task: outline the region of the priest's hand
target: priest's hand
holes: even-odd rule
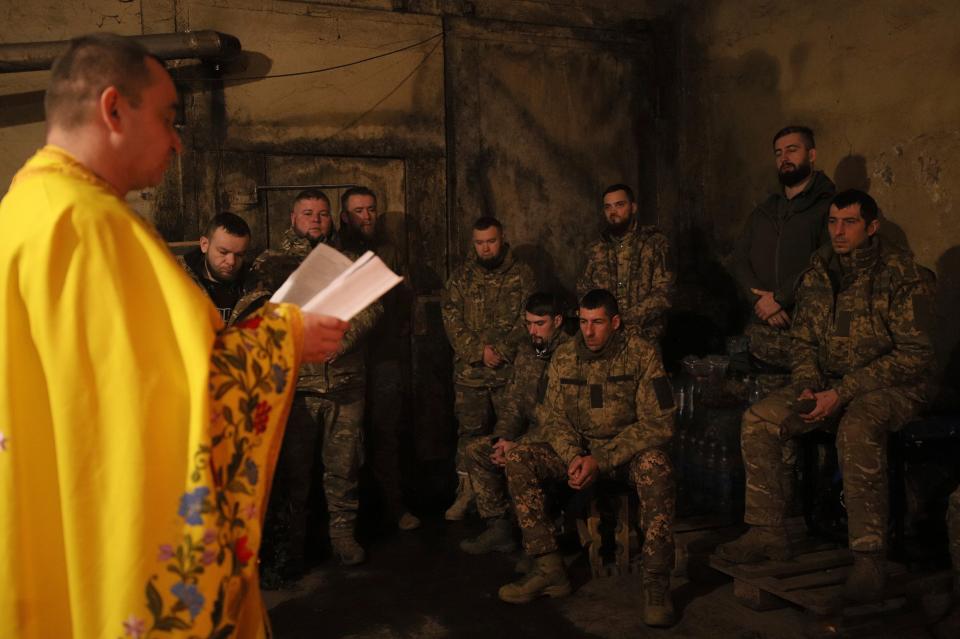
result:
[[[329,360],[336,355],[341,347],[341,341],[349,325],[348,323],[333,317],[309,313],[302,313],[304,338],[302,356],[302,363],[317,363]]]

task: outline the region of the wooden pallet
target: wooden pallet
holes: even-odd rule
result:
[[[849,550],[834,548],[816,550],[804,553],[789,561],[771,561],[754,564],[733,564],[715,555],[710,557],[710,566],[734,578],[734,594],[742,604],[756,610],[767,610],[791,603],[819,615],[835,614],[844,607],[841,595],[843,585],[851,569],[852,557]],[[888,592],[885,601],[890,602],[904,597],[900,576],[906,574],[906,569],[900,564],[887,562]]]

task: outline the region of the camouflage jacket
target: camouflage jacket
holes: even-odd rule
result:
[[[402,282],[386,293],[380,300],[383,306],[383,314],[368,336],[369,354],[371,361],[386,361],[402,359],[407,356],[406,342],[408,342],[411,328],[414,294],[410,279],[404,265],[399,248],[380,229],[372,242],[348,226],[340,228],[343,250],[359,256],[369,250],[373,252],[393,271],[404,278]]]
[[[665,444],[672,438],[675,410],[672,389],[656,349],[647,341],[635,335],[618,331],[599,354],[588,351],[580,335],[558,348],[548,367],[548,382],[544,420],[538,435],[568,464],[579,454],[589,452],[597,461],[602,472],[608,473],[644,450]]]
[[[507,253],[501,265],[491,270],[482,266],[474,259],[469,259],[447,280],[442,301],[442,315],[445,331],[454,351],[454,382],[467,386],[502,386],[509,381],[513,367],[509,363],[496,369],[487,368],[482,361],[483,345],[490,345],[510,363],[514,360],[519,345],[527,338],[522,321],[523,306],[534,285],[534,277],[530,267],[514,260],[507,246]]]
[[[377,302],[358,313],[350,322],[350,327],[344,337],[341,352],[332,362],[303,364],[300,368],[297,390],[322,394],[338,391],[360,391],[365,383],[365,369],[362,339],[376,323],[383,311],[381,303]],[[297,267],[312,249],[310,242],[288,230],[280,241],[280,249],[268,249],[258,256],[251,268],[257,287],[241,299],[234,310],[232,321],[236,321],[263,304]],[[335,235],[327,243],[337,248]],[[356,259],[355,255],[345,253],[350,259]]]
[[[644,338],[654,341],[662,337],[665,326],[665,312],[670,309],[675,277],[669,257],[669,245],[666,236],[652,226],[640,226],[635,218],[627,233],[620,237],[615,237],[605,233],[587,248],[586,268],[576,284],[579,297],[596,288],[605,289],[616,295],[623,325],[632,332],[638,331]]]
[[[812,256],[810,266],[801,277],[797,293],[797,308],[791,332],[793,343],[792,379],[796,388],[835,389],[844,405],[860,394],[888,387],[899,387],[919,402],[926,401],[935,361],[930,332],[934,320],[932,274],[918,266],[907,253],[888,250],[877,237],[869,247],[855,250],[850,256],[838,256],[828,244]]]
[[[512,377],[504,391],[504,400],[498,415],[491,437],[511,440],[515,440],[526,431],[534,437],[542,420],[540,414],[544,405],[548,382],[547,367],[556,349],[571,339],[562,330],[558,330],[554,337],[541,355],[529,342],[519,348],[514,364]]]

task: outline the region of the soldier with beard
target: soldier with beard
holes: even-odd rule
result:
[[[603,212],[606,225],[599,239],[588,246],[586,268],[577,283],[578,296],[582,296],[592,289],[605,289],[614,294],[617,300],[625,330],[639,334],[656,345],[665,330],[665,313],[670,307],[675,277],[669,257],[669,244],[667,238],[655,226],[640,225],[637,215],[638,208],[632,188],[623,184],[614,184],[603,191]]]
[[[467,467],[471,485],[476,494],[478,512],[487,522],[486,530],[475,538],[463,540],[460,545],[461,549],[470,554],[481,554],[493,551],[510,552],[516,548],[510,523],[511,511],[504,472],[505,455],[521,441],[537,441],[547,384],[546,370],[555,349],[569,339],[562,329],[563,313],[559,297],[549,293],[539,292],[529,296],[525,306],[525,321],[530,342],[519,349],[514,365],[514,374],[504,392],[504,404],[490,438],[479,438],[467,445]]]
[[[518,347],[525,338],[521,315],[525,298],[533,286],[534,278],[530,267],[514,260],[504,236],[502,224],[494,217],[484,216],[475,221],[472,232],[474,259],[468,259],[448,278],[443,296],[442,314],[445,331],[454,351],[455,412],[459,423],[456,465],[459,482],[456,499],[444,515],[447,520],[461,520],[475,497],[466,468],[466,449],[469,443],[489,433],[503,402],[503,391],[512,374],[514,361]]]
[[[412,530],[420,527],[420,520],[409,511],[403,502],[402,491],[399,434],[403,409],[403,379],[409,358],[407,348],[413,291],[408,276],[380,299],[385,312],[368,336],[367,357],[367,420],[371,428],[368,444],[370,448],[370,465],[382,499],[386,516],[402,530]],[[386,234],[379,220],[376,194],[368,188],[355,185],[341,194],[341,237],[344,250],[360,255],[369,250],[378,256],[396,273],[404,274],[404,267],[399,249]]]
[[[198,248],[184,256],[177,256],[177,261],[212,301],[225,323],[229,320],[234,307],[242,295],[247,264],[245,260],[251,237],[249,226],[242,218],[232,213],[226,212],[213,216],[200,239]]]
[[[884,245],[876,235],[879,225],[877,204],[868,194],[852,189],[835,195],[829,208],[828,227],[831,243],[817,250],[799,280],[796,311],[791,331],[792,383],[751,406],[742,417],[741,442],[746,475],[745,518],[751,529],[740,539],[717,547],[717,555],[734,563],[749,563],[771,558],[781,560],[790,558],[794,552],[784,526],[790,478],[786,450],[797,433],[819,428],[835,429],[848,521],[848,538],[855,563],[846,580],[844,596],[857,601],[870,601],[883,594],[888,505],[887,438],[918,414],[928,400],[935,361],[930,333],[934,317],[931,279],[908,254]]]
[[[307,364],[300,367],[296,391],[280,455],[265,533],[262,570],[266,586],[275,587],[299,578],[304,568],[308,507],[311,502],[311,487],[318,450],[323,464],[323,486],[329,517],[329,534],[334,553],[342,565],[354,565],[365,561],[365,551],[354,538],[359,505],[359,470],[363,462],[362,430],[366,378],[363,342],[382,313],[382,305],[378,302],[366,308],[353,319],[338,352],[324,362]],[[324,243],[340,249],[340,242],[330,212],[330,199],[319,189],[306,189],[295,197],[290,215],[291,226],[282,236],[279,249],[270,249],[259,255],[252,268],[257,280],[256,289],[242,298],[234,311],[235,322],[265,302],[318,244]],[[344,251],[349,258],[356,259],[357,255]]]
[[[782,191],[772,194],[749,215],[735,252],[733,272],[744,293],[753,303],[753,315],[747,330],[750,342],[750,354],[768,366],[778,368],[789,362],[789,330],[794,303],[794,291],[798,276],[807,266],[811,254],[827,240],[826,215],[836,187],[824,173],[815,170],[816,150],[813,130],[803,126],[789,126],[777,132],[773,139],[774,156]]]

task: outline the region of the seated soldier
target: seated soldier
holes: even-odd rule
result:
[[[521,346],[517,353],[511,380],[504,391],[504,403],[490,438],[480,438],[470,443],[466,450],[466,470],[475,493],[478,512],[487,522],[487,529],[475,538],[463,540],[460,545],[461,549],[471,554],[481,554],[493,551],[510,552],[515,549],[504,471],[506,453],[515,447],[526,431],[533,437],[540,421],[538,416],[543,404],[547,383],[546,369],[556,348],[570,339],[562,330],[563,315],[560,301],[556,295],[539,291],[529,297],[525,305],[525,321],[530,340],[527,346]]]
[[[899,429],[920,411],[926,401],[934,359],[929,330],[933,317],[931,283],[908,254],[891,249],[876,236],[879,225],[877,204],[868,194],[853,189],[835,195],[829,208],[828,227],[831,243],[813,254],[810,265],[799,280],[792,334],[792,384],[748,408],[742,420],[742,450],[746,474],[746,522],[752,526],[744,537],[719,547],[716,554],[731,562],[744,563],[792,557],[793,552],[784,527],[786,504],[785,493],[791,472],[783,461],[786,447],[794,434],[817,428],[835,428],[848,520],[849,543],[855,562],[844,589],[847,598],[865,602],[880,597],[885,583],[884,562],[888,508],[887,433]]]
[[[624,479],[635,487],[640,497],[640,520],[644,531],[643,556],[644,623],[655,627],[673,624],[673,608],[669,593],[669,575],[673,565],[674,484],[670,459],[662,448],[672,437],[675,411],[672,390],[655,347],[641,337],[619,331],[621,323],[616,299],[608,290],[594,289],[581,299],[579,311],[580,335],[558,348],[548,368],[548,385],[540,436],[544,443],[524,442],[506,453],[506,470],[508,486],[523,536],[524,551],[534,560],[534,569],[523,578],[500,589],[499,598],[510,603],[526,603],[541,595],[560,597],[571,591],[552,523],[545,510],[543,483],[550,481],[566,481],[573,490],[583,490],[601,476]]]

